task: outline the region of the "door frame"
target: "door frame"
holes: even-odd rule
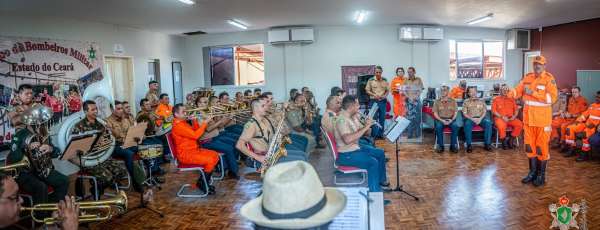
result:
[[[103,59],[105,64],[107,58],[114,58],[127,59],[130,64],[131,69],[130,71],[131,75],[130,84],[132,88],[132,90],[130,90],[129,95],[128,102],[129,100],[130,107],[134,109],[133,114],[137,113],[138,109],[138,106],[135,99],[136,99],[135,90],[136,83],[135,70],[135,65],[134,58],[133,56],[113,55],[103,55]],[[107,71],[106,70],[103,65],[103,71]],[[114,98],[117,95],[113,95]],[[115,84],[114,81],[113,84]],[[110,86],[113,87],[115,86]]]
[[[180,74],[181,76],[180,83],[181,81],[181,88],[180,88],[182,95],[182,99],[181,97],[182,102],[180,103],[186,103],[186,96],[183,90],[183,62],[179,60],[172,60],[171,63],[172,82],[172,88],[173,92],[172,93],[173,97],[173,101],[176,102],[176,95],[175,90],[176,86],[175,82],[174,67],[175,63],[179,63],[179,64],[181,68]]]

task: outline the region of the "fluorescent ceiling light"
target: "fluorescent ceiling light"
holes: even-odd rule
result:
[[[179,1],[186,4],[191,5],[195,4],[196,3],[192,0],[177,0]]]
[[[483,22],[489,20],[493,18],[493,13],[490,13],[482,17],[472,19],[466,22],[467,24],[472,25]]]
[[[360,24],[365,21],[368,14],[368,12],[364,10],[360,10],[355,13],[355,17],[354,21],[359,24]]]
[[[249,27],[248,26],[234,19],[230,19],[226,21],[228,22],[228,23],[232,25],[242,29],[245,30]]]

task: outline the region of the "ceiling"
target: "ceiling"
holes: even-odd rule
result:
[[[465,22],[492,12],[495,18],[476,25],[481,27],[502,28],[534,28],[600,17],[600,0],[197,0],[195,5],[186,5],[176,0],[0,0],[0,13],[12,15],[59,17],[107,23],[170,34],[178,34],[199,30],[209,33],[231,32],[241,30],[226,23],[226,19],[236,18],[249,26],[249,30],[261,29],[278,26],[297,25],[353,25],[354,12],[358,10],[366,10],[370,13],[363,25],[381,25],[419,23],[436,24],[454,26],[466,26]]]

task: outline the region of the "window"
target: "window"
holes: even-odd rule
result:
[[[450,72],[450,80],[463,79],[472,79],[495,80],[503,79],[503,50],[504,43],[501,41],[461,41],[449,40],[450,56],[450,60],[449,64]]]
[[[261,85],[265,83],[264,68],[264,44],[253,44],[251,45],[221,46],[217,47],[209,47],[210,77],[212,86],[227,85],[243,86],[252,85]]]

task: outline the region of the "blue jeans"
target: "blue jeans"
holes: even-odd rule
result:
[[[321,128],[320,130],[321,124],[321,115],[316,115],[315,117],[314,115],[313,121],[311,126],[311,130],[315,138],[316,143],[319,144],[321,137]]]
[[[382,192],[380,183],[382,183],[387,180],[385,164],[385,157],[382,149],[370,148],[361,148],[355,151],[339,153],[336,163],[339,165],[348,166],[352,166],[367,170],[368,181],[368,185],[370,192]]]
[[[298,149],[296,150],[304,151],[306,150],[308,143],[308,141],[306,137],[296,134],[290,133],[289,136],[292,142],[293,143],[289,145],[289,148]]]
[[[236,124],[234,125],[233,125],[226,127],[225,128],[226,131],[231,132],[238,134],[238,135],[242,133],[243,129],[243,125]]]
[[[223,158],[225,164],[225,168],[229,170],[232,173],[237,175],[238,170],[237,157],[234,145],[224,142],[216,138],[213,138],[212,140],[202,145],[204,146],[201,147],[219,152],[224,154]]]
[[[372,147],[374,146],[373,141],[368,138],[363,136],[359,140],[359,145],[364,146],[362,145],[366,146],[370,146]]]
[[[484,129],[484,144],[487,145],[491,145],[492,125],[491,120],[487,118],[483,118],[485,119],[482,119],[479,125],[480,126]],[[471,145],[472,141],[472,130],[475,125],[476,125],[472,120],[464,118],[464,123],[465,141],[467,145]]]
[[[442,122],[436,119],[434,123],[435,123],[435,131],[437,142],[438,148],[444,148],[444,132],[443,134],[444,125]],[[456,119],[449,124],[449,126],[452,130],[451,135],[451,147],[456,148],[457,146],[457,142],[458,132],[459,128],[456,123]]]
[[[133,170],[133,160],[134,156],[138,151],[138,150],[137,146],[135,146],[124,149],[121,147],[121,143],[117,143],[117,144],[113,153],[113,156],[118,157],[124,159],[126,167],[129,173],[129,175],[133,176],[134,175]]]
[[[382,127],[385,127],[385,119],[386,113],[387,99],[383,99],[378,101],[372,98],[369,102],[369,109],[375,103],[377,103],[378,107],[377,113],[376,113],[375,117],[375,121],[379,123]],[[372,135],[374,137],[383,137],[383,132],[385,131],[381,129],[375,125],[373,126]]]

